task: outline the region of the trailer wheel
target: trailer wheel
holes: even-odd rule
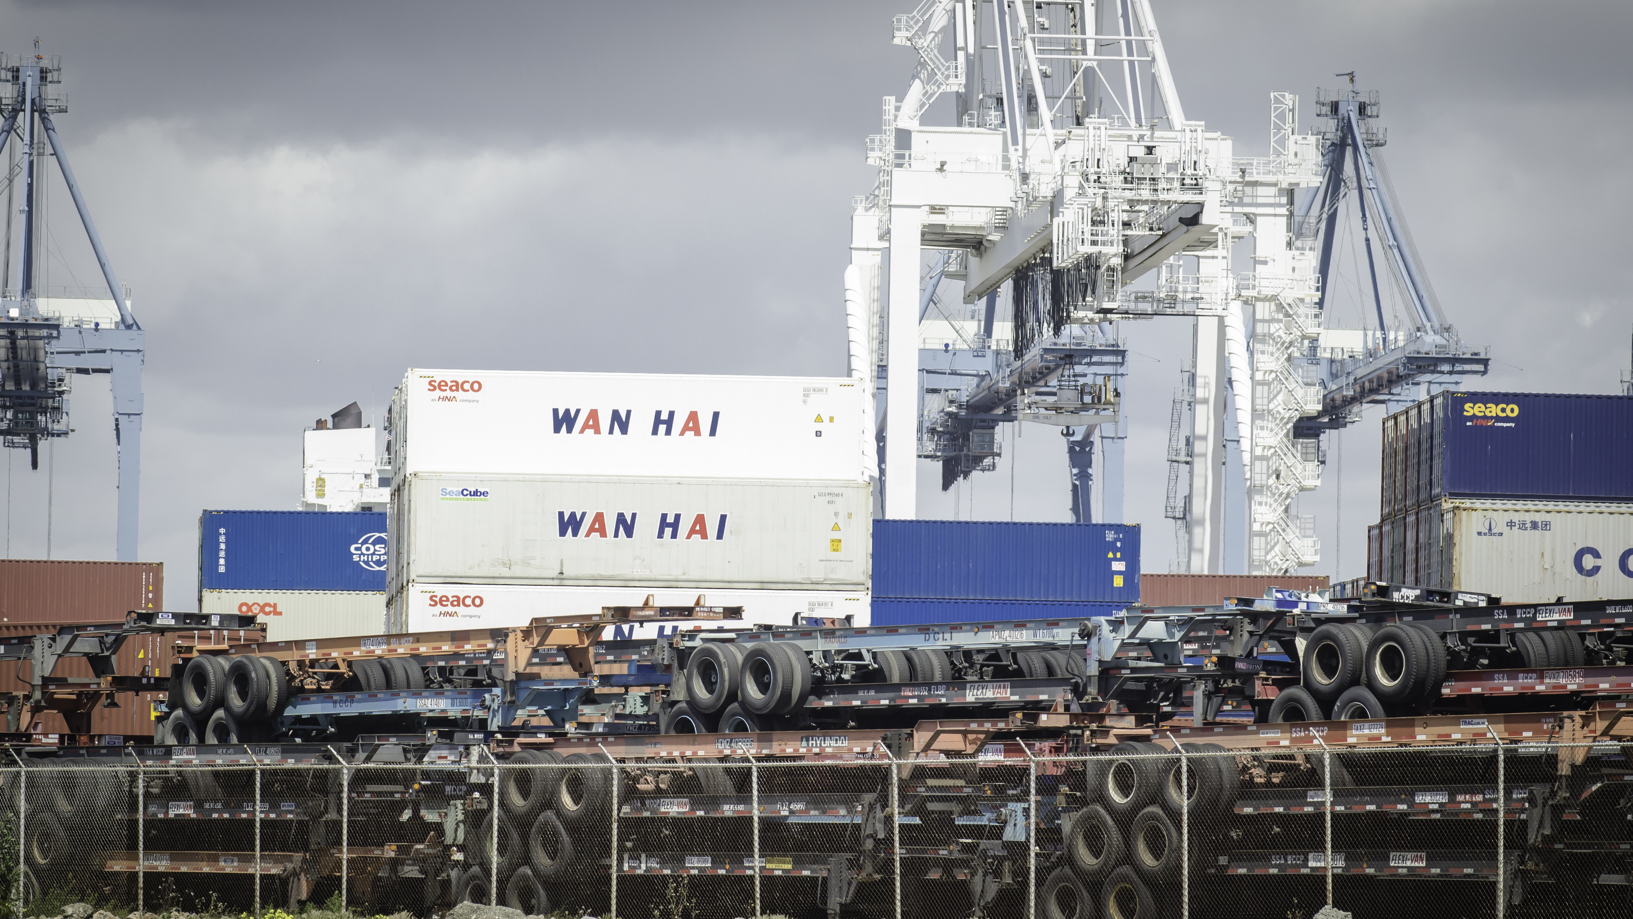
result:
[[[754,642],[744,654],[740,670],[740,701],[743,707],[756,714],[767,715],[788,710],[792,705],[797,678],[792,659],[783,653],[781,647],[773,642]]]
[[[1040,652],[1034,651],[1020,651],[1014,653],[1015,664],[1021,671],[1023,678],[1030,679],[1046,678],[1048,674],[1047,664]]]
[[[768,716],[758,715],[745,709],[740,703],[732,703],[722,712],[718,728],[718,733],[756,733],[773,730],[772,719]]]
[[[1407,624],[1417,630],[1423,641],[1428,661],[1428,671],[1426,683],[1420,697],[1424,703],[1428,703],[1440,697],[1448,670],[1447,649],[1444,639],[1426,625],[1419,623]]]
[[[1326,719],[1320,704],[1305,688],[1295,686],[1282,688],[1271,704],[1268,717],[1269,723],[1321,721]]]
[[[1378,699],[1387,704],[1411,703],[1419,698],[1428,680],[1430,667],[1428,649],[1417,629],[1397,624],[1385,626],[1374,635],[1367,652],[1367,681]]]
[[[1110,815],[1102,805],[1093,804],[1077,812],[1065,844],[1069,861],[1085,880],[1095,880],[1104,875],[1123,860],[1124,838]]]
[[[1141,810],[1131,825],[1129,836],[1130,862],[1145,880],[1153,884],[1163,884],[1177,876],[1182,854],[1181,835],[1167,814],[1156,804]]]
[[[559,818],[553,811],[545,810],[535,819],[528,837],[528,850],[529,864],[534,875],[541,880],[553,880],[565,874],[574,861],[575,855],[572,839],[563,826]]]
[[[513,820],[501,812],[498,817],[497,848],[495,852],[492,820],[496,817],[494,810],[488,810],[477,820],[472,840],[472,833],[467,833],[465,851],[468,859],[480,870],[496,870],[501,879],[526,856]]]
[[[425,680],[423,671],[414,661],[404,658],[387,658],[382,660],[388,686],[393,691],[410,691],[425,689]]]
[[[1123,742],[1111,747],[1104,782],[1106,804],[1111,812],[1124,816],[1137,813],[1155,798],[1163,778],[1157,757],[1143,743]]]
[[[948,681],[951,676],[951,665],[944,653],[935,649],[914,648],[907,652],[915,682],[929,682],[940,683]]]
[[[530,869],[525,866],[516,870],[505,886],[505,905],[520,912],[525,916],[543,915],[550,911],[548,896],[543,887]]]
[[[246,655],[234,657],[228,666],[223,708],[237,723],[246,725],[259,720],[267,713],[270,689],[266,673],[258,658]]]
[[[1082,883],[1069,867],[1061,866],[1050,875],[1041,888],[1040,901],[1042,915],[1047,919],[1094,919],[1096,914],[1093,901]]]
[[[1229,754],[1225,747],[1216,743],[1203,743],[1197,745],[1197,751],[1210,755],[1206,758],[1213,762],[1220,781],[1215,807],[1220,813],[1230,813],[1240,791],[1240,771],[1235,757]]]
[[[716,642],[705,642],[690,656],[686,671],[687,688],[690,704],[699,712],[711,714],[719,711],[737,699],[744,648],[736,643]]]
[[[906,654],[899,650],[883,650],[874,652],[874,660],[883,677],[883,682],[890,684],[908,683],[912,681],[911,671]]]
[[[537,751],[526,750],[519,753],[501,767],[500,801],[507,811],[524,823],[530,823],[533,817],[550,799],[545,793],[547,769],[539,768],[539,764],[546,762]]]
[[[701,734],[714,733],[717,722],[716,718],[698,712],[690,702],[680,702],[666,707],[660,716],[659,734]]]
[[[237,744],[251,740],[247,731],[247,725],[240,725],[225,708],[218,708],[211,714],[203,729],[203,743],[213,745]]]
[[[1216,808],[1220,799],[1221,776],[1218,756],[1184,756],[1175,758],[1166,774],[1166,780],[1163,784],[1162,803],[1173,813],[1177,814],[1188,808],[1193,814],[1210,812]],[[1201,743],[1187,743],[1180,746],[1188,754],[1206,753]],[[1182,770],[1189,781],[1182,782]]]
[[[1373,720],[1387,717],[1386,710],[1374,693],[1362,686],[1355,686],[1345,691],[1334,704],[1330,719],[1338,721]]]
[[[1562,628],[1556,632],[1560,644],[1563,645],[1567,659],[1564,666],[1569,667],[1580,667],[1586,664],[1586,653],[1581,636],[1576,632]]]
[[[207,719],[212,711],[220,707],[225,697],[226,665],[215,655],[198,655],[188,662],[183,674],[183,707],[191,715],[199,720]]]
[[[29,868],[37,872],[49,871],[62,872],[67,868],[77,847],[63,826],[62,817],[52,811],[44,809],[36,809],[30,812],[27,828],[29,833],[25,845],[26,862]]]
[[[1538,634],[1528,631],[1516,631],[1513,635],[1513,643],[1521,659],[1521,665],[1527,669],[1543,669],[1551,665],[1551,656],[1547,647]]]
[[[1366,671],[1367,645],[1356,631],[1343,624],[1328,623],[1317,628],[1306,643],[1303,656],[1303,687],[1321,702],[1330,702],[1350,687],[1361,684]]]
[[[452,898],[456,904],[466,902],[487,905],[491,894],[490,882],[484,870],[476,866],[461,872],[454,883]]]
[[[387,681],[381,659],[371,659],[352,661],[351,668],[360,690],[366,692],[376,692],[388,690]]]
[[[282,662],[275,658],[264,656],[258,659],[268,676],[269,693],[267,703],[267,720],[274,721],[282,716],[289,702],[291,693],[287,672]]]
[[[202,742],[202,727],[184,709],[178,709],[171,712],[164,722],[164,727],[167,737],[167,743],[177,745],[196,745]]]
[[[560,783],[557,788],[555,809],[565,826],[580,833],[598,828],[604,829],[610,815],[614,783],[622,789],[622,771],[616,765],[586,753],[575,753],[566,757]]]
[[[1155,899],[1149,888],[1129,864],[1112,871],[1102,886],[1099,902],[1103,919],[1156,919],[1158,914]]]

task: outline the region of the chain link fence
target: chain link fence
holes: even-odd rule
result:
[[[1226,749],[1216,744],[1183,744],[1126,742],[1089,755],[1049,755],[1008,740],[971,759],[895,759],[886,751],[815,761],[739,756],[615,763],[605,753],[530,751],[499,761],[480,748],[430,759],[406,747],[380,747],[363,764],[207,764],[17,756],[0,771],[0,878],[15,916],[58,916],[66,904],[83,903],[114,913],[297,914],[308,910],[431,917],[460,902],[497,903],[537,915],[696,919],[762,916],[1101,919],[1307,919],[1329,904],[1356,917],[1626,917],[1633,911],[1633,744],[1479,743],[1459,746]]]

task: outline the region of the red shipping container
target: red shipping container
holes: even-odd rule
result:
[[[1141,575],[1141,606],[1209,606],[1221,604],[1226,597],[1263,597],[1268,589],[1276,588],[1309,591],[1329,589],[1328,576],[1282,576],[1151,574]]]

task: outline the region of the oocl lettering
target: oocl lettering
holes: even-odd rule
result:
[[[1478,403],[1470,402],[1463,405],[1463,412],[1465,416],[1488,417],[1518,417],[1518,406],[1513,404]]]
[[[480,595],[466,595],[432,594],[427,597],[429,605],[434,609],[481,608],[484,604],[484,598]]]
[[[478,380],[455,380],[430,378],[427,382],[429,392],[447,392],[478,393],[482,391],[482,382]]]
[[[276,602],[256,603],[248,601],[239,603],[238,612],[243,615],[266,616],[283,616]]]

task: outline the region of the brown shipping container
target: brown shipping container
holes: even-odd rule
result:
[[[0,560],[0,636],[17,637],[50,630],[57,625],[122,621],[129,610],[163,608],[163,564],[84,561]],[[162,693],[120,693],[116,698],[119,707],[93,709],[90,731],[101,734],[152,735],[151,704],[162,699]],[[119,675],[167,675],[172,652],[166,636],[156,634],[128,638],[116,658]],[[25,692],[28,662],[0,661],[0,693],[8,694]],[[61,660],[54,675],[87,678],[92,675],[87,661],[80,657]],[[36,713],[33,724],[45,732],[65,733],[68,725],[56,711]]]
[[[1227,597],[1263,597],[1267,589],[1276,588],[1300,590],[1325,590],[1330,586],[1327,576],[1271,576],[1156,574],[1142,573],[1140,606],[1203,606],[1218,605]]]

